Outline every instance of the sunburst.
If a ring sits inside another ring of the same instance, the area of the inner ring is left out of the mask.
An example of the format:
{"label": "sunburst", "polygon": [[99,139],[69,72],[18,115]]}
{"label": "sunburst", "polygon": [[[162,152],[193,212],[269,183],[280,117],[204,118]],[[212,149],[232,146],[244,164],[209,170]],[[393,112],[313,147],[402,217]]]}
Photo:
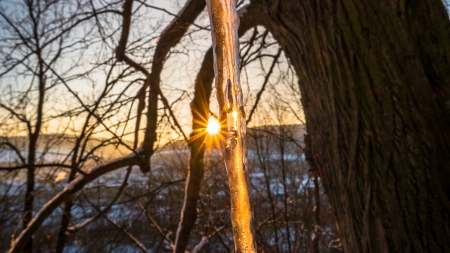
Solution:
{"label": "sunburst", "polygon": [[213,135],[218,133],[220,130],[220,124],[218,120],[214,117],[210,117],[208,121],[208,122],[206,130],[209,134]]}

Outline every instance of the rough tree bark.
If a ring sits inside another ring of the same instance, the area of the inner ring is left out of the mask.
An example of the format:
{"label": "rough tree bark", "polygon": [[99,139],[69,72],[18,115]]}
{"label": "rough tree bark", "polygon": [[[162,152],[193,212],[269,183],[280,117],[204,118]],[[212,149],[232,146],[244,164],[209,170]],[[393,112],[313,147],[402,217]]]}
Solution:
{"label": "rough tree bark", "polygon": [[327,192],[335,209],[345,252],[450,252],[450,217],[450,114],[450,70],[450,28],[447,14],[440,0],[411,1],[407,0],[372,1],[366,0],[332,0],[260,1],[255,0],[251,2],[264,8],[264,23],[281,45],[298,75],[308,130],[307,143],[307,157],[313,168],[320,174]]}

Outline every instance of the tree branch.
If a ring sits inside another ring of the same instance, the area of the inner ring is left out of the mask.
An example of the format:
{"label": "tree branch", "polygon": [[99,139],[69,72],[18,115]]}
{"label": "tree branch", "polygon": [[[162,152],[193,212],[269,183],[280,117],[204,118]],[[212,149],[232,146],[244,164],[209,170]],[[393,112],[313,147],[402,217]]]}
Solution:
{"label": "tree branch", "polygon": [[[48,164],[34,164],[33,167],[36,168],[55,167],[60,167],[64,168],[73,169],[73,166],[66,164],[54,163],[50,163]],[[31,165],[27,164],[24,164],[22,165],[10,167],[0,167],[0,170],[6,171],[10,172],[16,170],[28,168]],[[86,172],[83,171],[78,168],[75,168],[75,170],[81,174],[86,175]]]}
{"label": "tree branch", "polygon": [[[193,131],[190,136],[189,146],[190,148],[189,175],[186,181],[186,187],[183,208],[181,212],[179,225],[177,230],[174,253],[184,253],[188,242],[191,231],[194,227],[197,216],[197,203],[199,196],[201,181],[203,177],[204,164],[203,161],[205,147],[204,142],[205,133],[204,129],[209,116],[209,101],[211,94],[212,84],[214,77],[214,68],[213,51],[211,47],[205,55],[201,68],[198,73],[195,82],[195,86],[194,97],[191,103],[191,111],[193,118],[192,127]],[[258,24],[257,16],[258,12],[253,8],[246,11],[239,11],[245,14],[241,17],[240,26],[238,32],[239,37],[245,33],[245,32]],[[248,9],[245,5],[242,9]]]}
{"label": "tree branch", "polygon": [[255,102],[249,114],[246,124],[249,124],[254,113],[261,98],[262,94],[264,91],[271,75],[280,55],[281,55],[282,50],[280,47],[277,53],[274,57],[274,59],[269,70],[269,71],[266,76],[260,91],[257,94]]}
{"label": "tree branch", "polygon": [[138,149],[134,152],[121,158],[112,160],[108,162],[94,167],[87,172],[86,175],[80,175],[73,181],[67,184],[65,188],[53,198],[45,204],[18,237],[11,246],[9,253],[17,253],[21,252],[25,244],[37,230],[48,216],[60,205],[74,194],[84,187],[87,184],[98,178],[100,176],[123,167],[137,165],[141,162],[139,155],[143,153],[143,149]]}
{"label": "tree branch", "polygon": [[98,207],[98,213],[96,216],[89,218],[86,220],[80,223],[66,229],[72,233],[77,231],[82,228],[88,225],[97,219],[104,215],[106,216],[106,214],[113,205],[114,205],[121,195],[127,184],[129,176],[130,176],[132,170],[132,166],[129,166],[126,173],[125,177],[117,193],[112,201],[102,210]]}
{"label": "tree branch", "polygon": [[182,38],[190,26],[205,7],[205,0],[192,0],[187,2],[176,18],[174,18],[167,28],[162,33],[154,54],[152,68],[149,80],[149,84],[150,88],[149,92],[147,116],[147,126],[144,138],[144,147],[147,153],[145,164],[146,168],[142,171],[150,171],[150,157],[153,152],[153,146],[156,141],[157,115],[158,94],[160,93],[160,77],[164,64],[166,58],[171,48],[175,46]]}

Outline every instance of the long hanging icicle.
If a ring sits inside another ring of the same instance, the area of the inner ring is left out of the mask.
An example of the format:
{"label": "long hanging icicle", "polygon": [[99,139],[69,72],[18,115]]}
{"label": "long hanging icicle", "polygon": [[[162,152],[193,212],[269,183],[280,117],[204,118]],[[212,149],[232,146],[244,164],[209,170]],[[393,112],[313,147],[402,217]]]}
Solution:
{"label": "long hanging icicle", "polygon": [[243,104],[242,93],[240,85],[239,70],[239,47],[238,34],[239,18],[236,11],[236,0],[206,0],[211,24],[211,30],[214,52],[214,61],[215,79],[218,99],[221,110],[220,117],[220,122],[226,122],[225,131],[221,131],[225,137],[224,153],[231,196],[231,217],[236,253],[245,253],[256,252],[256,247],[253,236],[253,215],[250,202],[249,187],[246,168],[247,158],[247,154],[245,142],[246,126],[246,119]]}

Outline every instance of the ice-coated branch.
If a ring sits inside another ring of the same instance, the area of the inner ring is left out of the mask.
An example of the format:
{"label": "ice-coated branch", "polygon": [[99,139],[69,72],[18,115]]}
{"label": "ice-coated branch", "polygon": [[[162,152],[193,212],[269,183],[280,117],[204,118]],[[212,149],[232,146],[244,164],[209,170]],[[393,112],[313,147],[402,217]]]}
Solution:
{"label": "ice-coated branch", "polygon": [[216,86],[218,95],[219,105],[221,109],[220,116],[221,122],[226,122],[225,126],[222,126],[222,132],[226,139],[225,144],[224,152],[230,190],[231,208],[231,217],[235,247],[235,251],[239,253],[244,252],[256,252],[256,245],[253,237],[253,215],[251,207],[248,185],[246,167],[247,159],[245,138],[246,130],[246,119],[243,104],[242,94],[239,77],[239,48],[238,33],[239,19],[236,9],[236,2],[233,0],[207,0],[208,11],[210,16],[212,36],[215,60]]}
{"label": "ice-coated branch", "polygon": [[207,244],[209,238],[205,236],[203,236],[201,241],[196,245],[192,251],[192,253],[198,253],[203,247],[203,246]]}
{"label": "ice-coated branch", "polygon": [[[197,216],[197,203],[203,175],[203,169],[204,145],[202,145],[205,137],[204,129],[210,113],[209,106],[209,100],[211,95],[212,85],[214,78],[214,68],[213,50],[211,47],[206,53],[200,69],[195,80],[195,86],[194,97],[191,103],[192,121],[192,130],[189,143],[190,151],[190,155],[188,179],[186,183],[184,202],[180,217],[180,221],[177,229],[174,252],[185,252],[187,244],[189,240],[190,233],[194,226]],[[242,13],[238,34],[240,36],[253,27],[259,24],[258,20],[259,10],[252,8],[248,9],[245,5],[238,12]]]}
{"label": "ice-coated branch", "polygon": [[81,189],[87,184],[101,176],[117,169],[129,166],[137,165],[141,163],[142,158],[139,156],[143,154],[143,149],[139,149],[126,156],[112,160],[106,163],[98,165],[87,171],[86,175],[80,175],[74,180],[67,184],[65,188],[59,193],[44,205],[19,236],[12,244],[9,253],[17,253],[21,252],[26,243],[41,225],[48,216],[59,206],[74,194]]}

